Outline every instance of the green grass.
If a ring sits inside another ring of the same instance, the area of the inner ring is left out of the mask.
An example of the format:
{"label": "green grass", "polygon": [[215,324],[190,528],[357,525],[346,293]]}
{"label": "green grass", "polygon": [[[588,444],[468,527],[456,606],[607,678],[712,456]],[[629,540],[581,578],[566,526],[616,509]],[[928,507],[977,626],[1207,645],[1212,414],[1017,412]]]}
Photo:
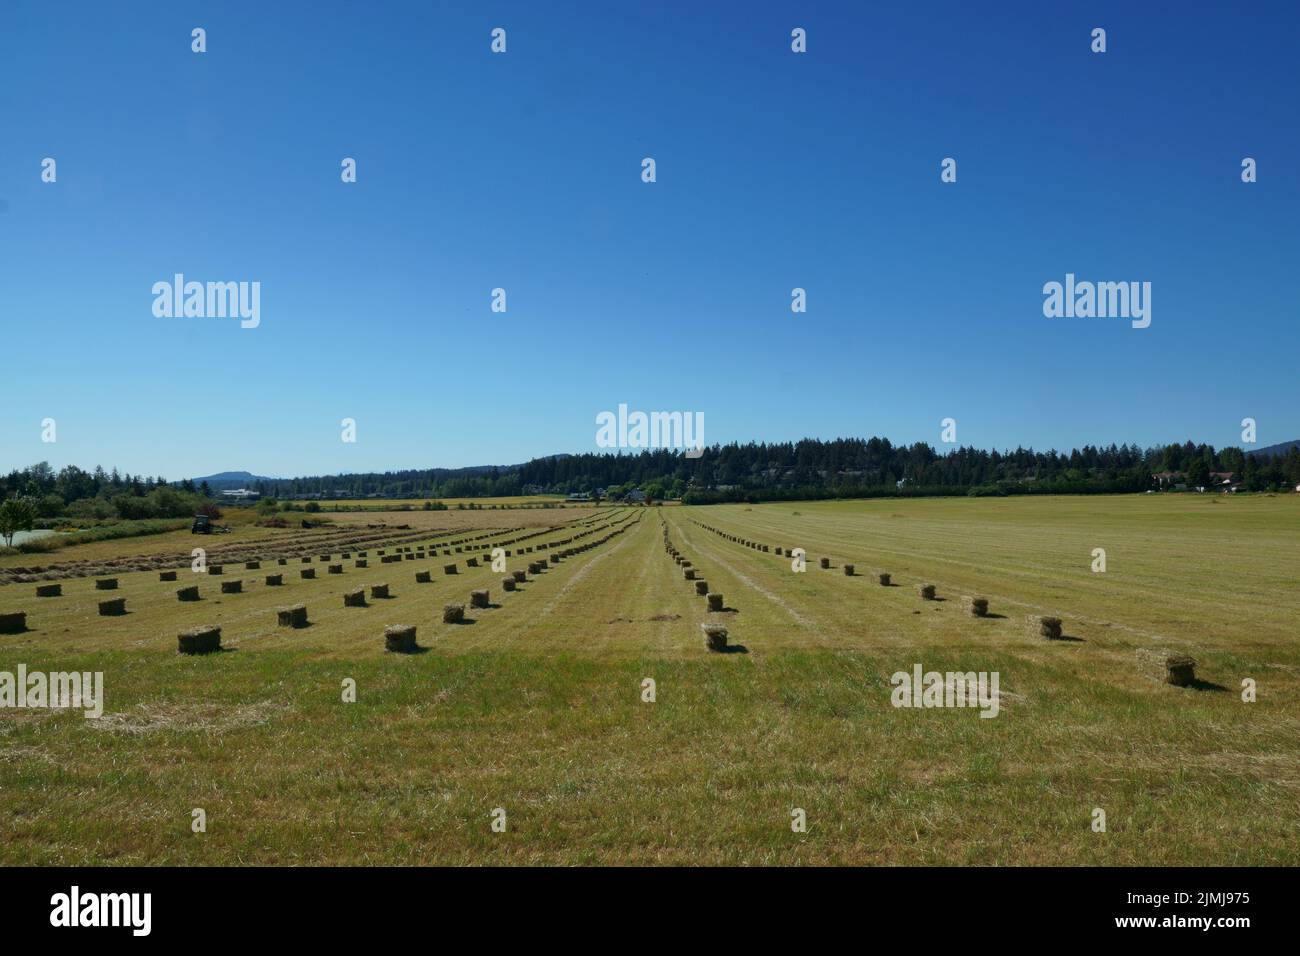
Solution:
{"label": "green grass", "polygon": [[[1297,864],[1300,815],[1300,655],[1294,630],[1300,609],[1293,581],[1300,498],[1150,497],[926,500],[626,510],[639,524],[507,595],[487,568],[443,577],[440,557],[297,581],[297,567],[225,571],[250,583],[248,594],[217,595],[216,579],[203,579],[204,602],[185,606],[151,573],[120,574],[130,616],[94,618],[95,593],[89,580],[65,582],[66,597],[37,602],[27,584],[0,587],[0,611],[28,610],[32,632],[0,637],[0,669],[103,670],[109,701],[99,726],[67,712],[0,711],[0,863],[29,863],[546,863]],[[983,720],[976,710],[904,710],[889,706],[889,675],[920,661],[926,669],[999,671],[1003,712]],[[1190,647],[1210,689],[1180,689],[1145,681],[1132,661],[1135,647]],[[661,546],[660,520],[734,612],[711,616]],[[175,633],[206,620],[221,623],[227,652],[199,659],[176,655]],[[745,549],[697,526],[698,520],[771,545],[807,548],[810,570],[795,575],[786,559]],[[499,605],[460,627],[440,624],[440,605],[486,585]],[[1024,613],[1058,610],[1075,642],[1042,642],[1023,630]],[[427,653],[401,657],[382,651],[384,624],[414,622]],[[389,580],[397,597],[362,610],[342,608],[343,588]],[[697,625],[723,619],[748,653],[708,655]],[[303,599],[314,625],[296,633],[275,628],[273,607]],[[902,587],[885,589],[839,571],[842,561],[891,570]],[[984,593],[998,619],[962,617],[959,594]],[[910,586],[924,578],[952,601],[920,602]],[[283,590],[250,584],[269,571],[293,576]],[[1092,547],[1107,548],[1107,574],[1090,572]],[[1240,701],[1241,678],[1258,680],[1258,703]],[[807,810],[808,833],[790,832],[792,807]],[[207,833],[190,832],[192,808],[207,810]],[[1108,833],[1090,831],[1093,808],[1106,809]],[[493,808],[508,811],[507,833],[489,829]],[[357,703],[341,703],[343,679],[357,681]],[[656,680],[657,702],[641,702],[642,678]],[[414,585],[414,570],[433,567],[434,584]],[[822,553],[833,557],[834,571],[815,568]]]}

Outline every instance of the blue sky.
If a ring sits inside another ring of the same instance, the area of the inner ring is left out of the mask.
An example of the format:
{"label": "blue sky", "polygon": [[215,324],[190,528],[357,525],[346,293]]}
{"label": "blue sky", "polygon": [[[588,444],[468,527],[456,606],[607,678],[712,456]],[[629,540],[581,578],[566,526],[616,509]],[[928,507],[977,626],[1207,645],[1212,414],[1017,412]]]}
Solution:
{"label": "blue sky", "polygon": [[[941,4],[721,3],[70,3],[9,2],[0,18],[0,323],[0,469],[44,460],[179,477],[235,468],[273,475],[514,462],[553,452],[595,450],[595,415],[618,408],[704,412],[708,442],[879,435],[938,444],[941,418],[956,418],[959,443],[998,448],[1186,440],[1238,445],[1242,417],[1257,419],[1261,445],[1300,437],[1296,367],[1300,242],[1297,5],[1077,3]],[[1085,280],[1152,282],[1152,327],[1138,331],[1121,319],[1045,319],[1041,286],[1070,272]],[[261,282],[261,326],[242,330],[234,319],[154,317],[151,286],[179,271],[189,279]],[[491,28],[507,29],[507,54],[489,52]],[[508,313],[489,311],[491,288],[507,289]],[[358,160],[358,183],[340,182],[342,157]],[[1244,156],[1258,160],[1258,183],[1239,181]],[[958,182],[940,183],[942,158],[958,160]],[[789,311],[793,287],[807,289],[808,313]],[[193,27],[207,29],[208,53],[190,52]],[[793,27],[807,29],[808,53],[790,52]],[[1090,52],[1090,30],[1107,29],[1107,53]],[[58,182],[41,183],[40,161],[56,158]],[[657,183],[640,182],[644,156],[656,158]],[[342,418],[357,420],[357,443],[340,441]],[[57,443],[40,441],[44,418],[57,421]]]}

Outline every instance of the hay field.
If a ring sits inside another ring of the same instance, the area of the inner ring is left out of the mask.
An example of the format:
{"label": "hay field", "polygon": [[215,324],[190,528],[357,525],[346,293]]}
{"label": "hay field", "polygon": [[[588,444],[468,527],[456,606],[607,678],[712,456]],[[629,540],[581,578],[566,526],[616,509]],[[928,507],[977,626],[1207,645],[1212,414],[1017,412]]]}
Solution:
{"label": "hay field", "polygon": [[[217,594],[216,578],[199,581],[205,600],[181,605],[171,585],[151,570],[119,574],[129,615],[100,619],[90,578],[65,579],[63,597],[36,599],[32,583],[0,585],[0,612],[27,611],[29,631],[0,636],[0,669],[104,671],[107,705],[99,722],[66,712],[0,710],[0,863],[237,863],[1250,864],[1300,862],[1300,598],[1293,583],[1300,497],[1134,497],[900,500],[590,511],[560,527],[488,531],[475,547],[541,530],[530,542],[603,540],[504,593],[490,569],[465,567],[464,554],[355,568],[298,580],[298,563],[223,573],[247,581],[244,594]],[[971,709],[892,708],[889,675],[919,663],[927,670],[998,671],[1002,709],[992,720]],[[1135,664],[1137,648],[1187,649],[1197,660],[1198,686],[1180,689],[1145,678]],[[175,653],[178,631],[218,623],[225,652],[196,658]],[[664,548],[664,533],[728,607],[713,614]],[[470,611],[471,624],[442,625],[441,607],[485,586],[495,607]],[[384,626],[415,623],[423,654],[385,653]],[[1071,640],[1043,641],[1024,628],[1025,613],[1058,613]],[[394,597],[345,609],[343,590],[389,581]],[[808,550],[807,572],[730,538]],[[739,653],[709,654],[699,628],[724,622]],[[276,606],[306,602],[312,626],[278,629]],[[988,597],[990,617],[963,614],[962,594]],[[913,586],[933,582],[942,601],[921,601]],[[260,584],[267,570],[287,572],[282,589]],[[1090,571],[1095,547],[1107,549],[1107,572]],[[1257,681],[1258,701],[1241,701],[1242,678]],[[207,832],[191,832],[192,809],[206,811]],[[806,811],[807,832],[791,832],[793,808]],[[882,588],[868,571],[888,569],[897,587]],[[356,681],[356,703],[341,701],[343,681]],[[1106,810],[1106,833],[1091,829],[1095,808]],[[506,832],[491,829],[495,808],[506,811]],[[655,680],[655,702],[642,701],[643,680]]]}
{"label": "hay field", "polygon": [[[497,509],[520,510],[543,504],[562,507],[567,499],[562,495],[523,495],[511,496],[460,498],[453,497],[427,500],[440,502],[455,510],[462,504],[467,510],[472,504],[476,509],[497,507]],[[380,499],[351,498],[347,499],[320,499],[315,502],[327,511],[335,507],[344,508],[360,508],[366,510],[395,510],[405,508],[416,510],[422,509],[426,498],[384,498]],[[582,506],[569,503],[574,507]]]}

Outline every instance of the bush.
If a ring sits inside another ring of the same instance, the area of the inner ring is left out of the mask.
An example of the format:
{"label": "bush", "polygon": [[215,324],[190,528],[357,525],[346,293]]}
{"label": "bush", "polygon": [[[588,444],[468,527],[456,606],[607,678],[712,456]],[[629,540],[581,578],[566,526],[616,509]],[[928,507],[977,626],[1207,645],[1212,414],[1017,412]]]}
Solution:
{"label": "bush", "polygon": [[67,506],[64,512],[68,517],[86,520],[105,520],[115,516],[116,512],[112,504],[103,498],[96,497],[76,500]]}
{"label": "bush", "polygon": [[64,546],[65,538],[59,535],[46,535],[40,537],[27,540],[17,545],[15,550],[20,553],[25,554],[46,553],[55,551]]}
{"label": "bush", "polygon": [[62,497],[56,494],[48,494],[39,499],[35,505],[38,517],[45,518],[52,518],[60,515],[64,512],[65,506]]}

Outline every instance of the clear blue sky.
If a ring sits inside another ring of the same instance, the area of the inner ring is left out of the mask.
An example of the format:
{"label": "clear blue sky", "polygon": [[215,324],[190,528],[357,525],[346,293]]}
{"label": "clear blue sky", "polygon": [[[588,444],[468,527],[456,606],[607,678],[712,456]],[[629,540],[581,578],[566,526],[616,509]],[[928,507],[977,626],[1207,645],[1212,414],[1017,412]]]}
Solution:
{"label": "clear blue sky", "polygon": [[[1114,441],[1239,443],[1241,418],[1257,418],[1261,445],[1300,437],[1296,366],[1300,294],[1299,5],[1292,3],[567,3],[6,3],[0,10],[0,466],[97,464],[174,478],[236,468],[272,475],[514,462],[553,452],[594,450],[596,413],[617,408],[703,411],[707,442],[854,435],[938,443],[940,419],[955,417],[962,445],[1055,448]],[[1045,319],[1042,285],[1065,277],[1153,283],[1152,327],[1134,331],[1124,319]],[[180,271],[190,279],[261,281],[261,327],[226,319],[154,318],[150,287]],[[357,158],[359,183],[340,183],[342,157]],[[790,313],[790,289],[807,288],[808,313]],[[507,29],[508,53],[491,55],[489,31]],[[940,183],[940,160],[958,159],[958,183]],[[1094,26],[1108,29],[1108,53],[1089,52]],[[789,51],[794,26],[807,28],[809,53]],[[489,311],[490,289],[507,289],[508,313]],[[208,53],[190,52],[192,27],[207,28]],[[1258,160],[1259,182],[1239,181],[1244,156]],[[340,442],[341,418],[357,419],[358,442]],[[57,159],[58,183],[39,181],[43,157]],[[642,157],[656,158],[658,182],[640,182]],[[41,443],[43,418],[57,420],[58,443]]]}

